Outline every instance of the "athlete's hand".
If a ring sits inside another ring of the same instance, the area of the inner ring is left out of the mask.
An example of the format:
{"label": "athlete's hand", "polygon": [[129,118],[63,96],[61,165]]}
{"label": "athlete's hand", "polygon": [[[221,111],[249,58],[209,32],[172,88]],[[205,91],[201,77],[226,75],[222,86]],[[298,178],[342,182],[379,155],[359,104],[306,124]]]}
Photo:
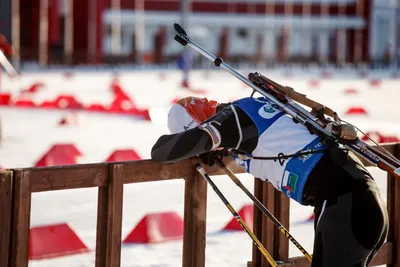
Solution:
{"label": "athlete's hand", "polygon": [[216,150],[205,153],[199,155],[200,160],[201,158],[202,163],[207,165],[211,167],[211,165],[212,167],[215,163],[214,159],[218,159],[222,160],[223,157],[229,155],[229,152],[227,151],[228,150],[223,148],[219,148]]}

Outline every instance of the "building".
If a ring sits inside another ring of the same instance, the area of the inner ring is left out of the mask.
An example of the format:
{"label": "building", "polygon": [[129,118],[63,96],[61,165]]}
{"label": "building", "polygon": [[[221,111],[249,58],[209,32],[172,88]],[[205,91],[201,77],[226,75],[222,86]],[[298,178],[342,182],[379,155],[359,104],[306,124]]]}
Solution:
{"label": "building", "polygon": [[[212,52],[228,59],[278,62],[295,61],[342,62],[366,62],[387,57],[400,56],[400,0],[190,0],[187,16],[188,31],[195,40]],[[19,7],[15,4],[18,0],[7,0],[9,5],[6,9],[12,11],[13,16],[3,16],[10,23],[3,23],[0,30],[6,33],[15,44],[19,41],[22,60],[33,60],[44,64],[51,62],[90,63],[132,61],[158,62],[176,57],[183,49],[173,40],[174,34],[173,23],[182,21],[182,2],[178,0],[19,0]],[[16,16],[15,10],[19,10],[20,34],[15,30],[10,30],[12,18]]]}

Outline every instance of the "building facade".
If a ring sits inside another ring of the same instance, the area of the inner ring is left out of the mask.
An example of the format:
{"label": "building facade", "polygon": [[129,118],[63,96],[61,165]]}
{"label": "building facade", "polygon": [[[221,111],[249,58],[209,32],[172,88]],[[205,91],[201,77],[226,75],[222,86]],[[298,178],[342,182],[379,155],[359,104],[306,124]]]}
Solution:
{"label": "building facade", "polygon": [[[400,56],[400,0],[186,0],[190,2],[186,23],[190,34],[196,41],[215,54],[238,61],[243,60],[280,62],[295,61],[340,62],[366,62],[387,57]],[[115,62],[124,59],[137,62],[139,55],[142,60],[148,62],[165,62],[165,59],[176,57],[183,50],[173,39],[174,35],[173,24],[182,21],[182,4],[180,0],[20,0],[20,43],[22,60],[39,60],[42,56],[46,62],[59,61],[65,62],[65,58],[72,57],[74,63],[93,63],[108,62],[113,57]],[[49,58],[45,58],[45,50]]]}

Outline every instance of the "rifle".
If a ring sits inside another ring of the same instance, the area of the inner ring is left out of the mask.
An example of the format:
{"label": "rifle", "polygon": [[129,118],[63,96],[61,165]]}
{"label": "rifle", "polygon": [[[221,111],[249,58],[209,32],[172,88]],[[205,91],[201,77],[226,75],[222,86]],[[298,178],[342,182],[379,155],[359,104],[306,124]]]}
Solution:
{"label": "rifle", "polygon": [[[321,104],[308,98],[304,95],[297,92],[292,88],[280,84],[258,73],[250,73],[247,78],[242,75],[230,66],[224,62],[222,58],[217,57],[190,39],[185,31],[180,25],[175,23],[174,28],[178,34],[173,38],[179,43],[184,46],[189,46],[213,62],[216,67],[221,67],[253,89],[254,92],[258,92],[269,100],[294,119],[304,125],[310,130],[325,138],[333,140],[345,148],[354,153],[372,165],[377,167],[393,175],[397,178],[400,178],[400,161],[382,147],[377,144],[381,150],[370,146],[358,138],[355,126],[340,119],[337,113]],[[299,103],[312,108],[311,112],[302,107]]]}

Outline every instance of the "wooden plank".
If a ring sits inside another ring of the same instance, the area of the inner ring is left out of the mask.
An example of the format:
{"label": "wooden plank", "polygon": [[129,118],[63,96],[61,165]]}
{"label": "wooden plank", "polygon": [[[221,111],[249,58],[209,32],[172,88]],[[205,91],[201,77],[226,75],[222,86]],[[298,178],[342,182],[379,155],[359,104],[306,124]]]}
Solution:
{"label": "wooden plank", "polygon": [[[30,180],[32,192],[91,187],[104,186],[108,185],[107,172],[109,163],[99,163],[97,164],[84,164],[52,167],[23,169],[31,172],[31,176]],[[124,165],[123,178],[124,183],[131,183],[157,181],[175,179],[194,176],[194,171],[189,160],[184,160],[173,164],[157,163],[150,160],[119,162],[118,164]],[[210,175],[220,175],[225,173],[219,168],[213,167],[206,169]],[[234,166],[233,171],[238,172],[244,172],[240,167]]]}
{"label": "wooden plank", "polygon": [[[276,190],[275,197],[275,209],[276,217],[285,227],[289,232],[290,210],[290,199],[283,193]],[[289,241],[287,237],[279,231],[279,230],[274,224],[275,232],[275,248],[274,246],[275,252],[274,259],[281,261],[287,261],[289,257]]]}
{"label": "wooden plank", "polygon": [[205,265],[206,230],[207,188],[207,181],[197,172],[194,178],[186,178],[185,181],[184,228],[182,265],[184,267],[204,267]]}
{"label": "wooden plank", "polygon": [[[81,164],[62,166],[35,168],[30,168],[18,169],[31,172],[30,184],[32,192],[69,189],[90,187],[105,186],[108,184],[107,173],[109,163],[97,163],[95,164]],[[163,180],[176,179],[186,177],[194,177],[194,172],[192,166],[189,160],[184,160],[173,164],[157,163],[150,160],[143,160],[139,161],[117,162],[124,165],[124,183],[146,182]],[[244,170],[227,157],[224,161],[231,170],[236,173],[244,173]],[[215,166],[205,168],[210,175],[221,175],[226,174],[219,168]]]}
{"label": "wooden plank", "polygon": [[177,179],[187,177],[194,177],[195,171],[190,161],[188,160],[181,161],[173,164],[155,163],[149,160],[145,160],[143,161],[137,161],[132,164],[128,164],[124,165],[124,171],[123,175],[124,179],[124,183],[134,183],[141,182],[160,181],[164,180]]}
{"label": "wooden plank", "polygon": [[121,247],[122,217],[123,193],[123,164],[111,164],[110,169],[110,183],[108,187],[99,187],[98,212],[98,218],[96,248],[96,267],[107,267],[120,266]]}
{"label": "wooden plank", "polygon": [[[263,215],[262,220],[263,229],[262,230],[262,243],[266,249],[274,259],[275,249],[275,226],[271,220],[266,216]],[[275,189],[272,184],[268,182],[263,182],[263,203],[266,208],[275,216]],[[266,267],[271,265],[269,263],[264,256],[261,256],[262,262],[261,267]]]}
{"label": "wooden plank", "polygon": [[[253,218],[253,231],[257,238],[261,241],[262,241],[262,227],[263,229],[262,219],[263,215],[261,211],[254,205]],[[254,178],[254,196],[262,202],[263,200],[263,181],[257,178]],[[261,265],[261,254],[258,249],[253,242],[252,251],[252,266],[255,267],[260,267]]]}
{"label": "wooden plank", "polygon": [[29,181],[30,175],[30,171],[26,170],[15,170],[14,173],[13,211],[12,234],[13,238],[12,242],[11,261],[11,267],[28,267],[28,253],[29,241],[30,219],[31,197],[30,185]]}
{"label": "wooden plank", "polygon": [[8,266],[10,262],[9,259],[10,252],[11,230],[12,208],[13,175],[12,171],[6,171],[0,171],[0,260],[1,266]]}
{"label": "wooden plank", "polygon": [[108,184],[107,176],[108,166],[109,163],[101,163],[99,164],[84,164],[65,166],[39,168],[25,169],[31,171],[30,184],[32,192],[69,189],[91,187],[104,186]]}
{"label": "wooden plank", "polygon": [[[18,170],[31,172],[31,177],[30,179],[32,192],[91,187],[104,186],[108,184],[106,171],[108,163],[98,163],[96,164],[82,164],[63,166],[36,168],[26,168]],[[133,161],[121,162],[124,166],[124,183],[146,182],[151,181],[175,179],[186,177],[192,177],[189,159],[172,164],[156,163],[150,160],[143,160],[141,161]],[[243,173],[244,169],[236,165],[228,156],[224,160],[234,173]],[[220,175],[224,174],[222,170],[216,167],[207,168],[209,175]],[[393,144],[383,145],[389,152],[393,152],[395,148]]]}
{"label": "wooden plank", "polygon": [[[371,266],[376,266],[380,265],[389,264],[393,262],[393,253],[392,255],[393,247],[393,243],[391,242],[389,243],[385,243],[381,249],[375,257],[371,264]],[[311,265],[309,261],[303,256],[299,257],[294,257],[289,259],[287,263],[280,265],[280,267],[308,267]]]}

